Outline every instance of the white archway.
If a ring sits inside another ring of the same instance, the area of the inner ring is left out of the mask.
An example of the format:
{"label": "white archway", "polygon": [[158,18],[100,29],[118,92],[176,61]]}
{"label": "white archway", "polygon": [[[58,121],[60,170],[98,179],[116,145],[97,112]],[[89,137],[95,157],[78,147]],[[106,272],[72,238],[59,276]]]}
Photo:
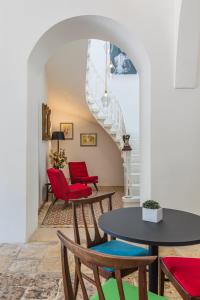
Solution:
{"label": "white archway", "polygon": [[150,93],[151,95],[150,84],[151,77],[150,62],[147,53],[137,37],[134,36],[120,24],[113,20],[102,16],[77,16],[63,21],[51,27],[39,40],[30,54],[28,62],[28,100],[27,123],[27,191],[27,240],[37,226],[38,201],[34,201],[38,196],[38,175],[39,177],[38,167],[38,108],[35,101],[35,95],[42,71],[47,61],[57,49],[61,47],[65,44],[72,41],[82,39],[96,39],[107,40],[123,48],[135,65],[138,71],[140,78],[140,125],[141,147],[141,198],[142,200],[151,196],[151,177],[150,158],[151,154],[150,133],[151,124],[150,117]]}

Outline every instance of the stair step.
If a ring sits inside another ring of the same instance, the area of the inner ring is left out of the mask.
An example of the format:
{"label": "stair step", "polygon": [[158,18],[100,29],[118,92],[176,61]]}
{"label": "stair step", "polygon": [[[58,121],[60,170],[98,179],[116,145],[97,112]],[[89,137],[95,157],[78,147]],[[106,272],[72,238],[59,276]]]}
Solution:
{"label": "stair step", "polygon": [[99,112],[99,108],[95,107],[94,109],[92,106],[91,111],[94,113],[98,113]]}
{"label": "stair step", "polygon": [[115,130],[111,128],[110,131],[110,132],[112,135],[116,135],[117,134],[117,130]]}
{"label": "stair step", "polygon": [[134,162],[136,161],[129,160],[127,163],[133,166],[140,166],[140,163],[138,162]]}
{"label": "stair step", "polygon": [[118,135],[116,135],[116,139],[120,141],[122,141],[122,138]]}
{"label": "stair step", "polygon": [[107,128],[111,128],[112,127],[112,123],[108,123],[104,122],[104,126]]}
{"label": "stair step", "polygon": [[112,133],[110,132],[111,135],[114,139],[116,137],[116,133]]}
{"label": "stair step", "polygon": [[106,117],[105,116],[105,115],[96,114],[96,118],[99,120],[104,121]]}
{"label": "stair step", "polygon": [[139,195],[137,196],[133,196],[131,197],[135,200],[140,200],[140,196]]}
{"label": "stair step", "polygon": [[89,105],[93,105],[95,102],[96,101],[92,98],[91,97],[87,97],[87,102]]}
{"label": "stair step", "polygon": [[129,175],[134,176],[139,176],[141,174],[139,173],[131,172],[133,173],[129,173]]}

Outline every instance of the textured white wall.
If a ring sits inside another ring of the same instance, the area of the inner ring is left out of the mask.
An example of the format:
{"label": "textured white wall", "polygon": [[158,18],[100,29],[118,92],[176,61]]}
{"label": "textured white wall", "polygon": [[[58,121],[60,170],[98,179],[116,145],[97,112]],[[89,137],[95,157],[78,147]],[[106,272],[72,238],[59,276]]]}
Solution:
{"label": "textured white wall", "polygon": [[[200,148],[199,136],[200,128],[199,116],[200,104],[200,90],[198,81],[198,88],[191,90],[174,90],[175,54],[175,30],[174,30],[177,0],[162,1],[158,0],[128,0],[116,2],[103,0],[94,2],[90,0],[82,1],[78,0],[68,1],[43,0],[25,1],[2,0],[0,14],[1,36],[1,50],[0,63],[1,67],[0,82],[1,97],[0,126],[7,129],[0,131],[0,139],[3,144],[0,151],[0,208],[0,241],[25,241],[36,227],[37,219],[36,208],[30,207],[38,193],[34,194],[38,179],[37,165],[38,161],[37,153],[38,127],[34,109],[30,106],[32,92],[30,88],[36,79],[29,81],[29,94],[27,90],[27,65],[29,56],[33,48],[44,33],[57,23],[75,16],[90,15],[98,15],[112,19],[110,20],[96,17],[80,21],[70,21],[70,30],[64,26],[59,27],[59,35],[55,27],[41,40],[40,49],[31,61],[32,68],[36,68],[34,79],[48,56],[53,54],[54,50],[62,44],[71,40],[79,38],[95,38],[108,39],[122,47],[134,61],[140,77],[142,157],[143,162],[142,171],[146,175],[142,177],[143,186],[146,191],[142,198],[150,197],[160,201],[161,205],[200,213],[200,206],[199,202],[200,194],[200,162],[199,158]],[[27,96],[29,101],[27,105]],[[29,113],[27,118],[27,109]],[[13,126],[15,130],[13,135]]]}

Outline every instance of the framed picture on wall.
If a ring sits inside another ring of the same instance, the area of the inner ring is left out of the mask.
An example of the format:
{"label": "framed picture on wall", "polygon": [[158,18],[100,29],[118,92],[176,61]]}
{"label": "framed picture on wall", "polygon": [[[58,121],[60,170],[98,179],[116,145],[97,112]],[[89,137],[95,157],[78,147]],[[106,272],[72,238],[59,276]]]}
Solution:
{"label": "framed picture on wall", "polygon": [[51,139],[51,132],[50,134],[51,122],[50,118],[51,114],[51,111],[47,104],[43,103],[42,104],[42,140],[46,140],[46,141]]}
{"label": "framed picture on wall", "polygon": [[132,62],[128,57],[125,52],[124,52],[119,48],[112,44],[110,44],[110,60],[112,64],[111,73],[117,75],[138,74]]}
{"label": "framed picture on wall", "polygon": [[97,133],[81,133],[80,136],[80,146],[97,146]]}
{"label": "framed picture on wall", "polygon": [[72,140],[74,138],[74,134],[73,123],[60,123],[60,131],[63,131],[64,133],[64,135],[66,140]]}

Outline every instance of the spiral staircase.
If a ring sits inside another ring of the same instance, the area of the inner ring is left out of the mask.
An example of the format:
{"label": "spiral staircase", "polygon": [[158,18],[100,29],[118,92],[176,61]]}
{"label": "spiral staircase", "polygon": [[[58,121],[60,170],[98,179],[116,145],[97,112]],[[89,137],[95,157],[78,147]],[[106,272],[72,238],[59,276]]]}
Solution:
{"label": "spiral staircase", "polygon": [[[109,83],[109,77],[108,82],[107,90],[109,97],[109,102],[102,101],[102,96],[105,90],[105,79],[102,75],[102,72],[99,71],[91,52],[91,40],[88,41],[87,66],[86,69],[86,101],[91,112],[97,121],[111,137],[121,152],[124,170],[124,190],[123,205],[124,207],[133,206],[140,206],[140,165],[139,142],[139,137],[132,132],[126,132],[126,126],[121,107],[116,95],[114,95]],[[130,138],[129,143],[133,151],[122,151],[124,145],[123,138],[124,134],[129,134]],[[105,65],[105,69],[110,67]]]}

